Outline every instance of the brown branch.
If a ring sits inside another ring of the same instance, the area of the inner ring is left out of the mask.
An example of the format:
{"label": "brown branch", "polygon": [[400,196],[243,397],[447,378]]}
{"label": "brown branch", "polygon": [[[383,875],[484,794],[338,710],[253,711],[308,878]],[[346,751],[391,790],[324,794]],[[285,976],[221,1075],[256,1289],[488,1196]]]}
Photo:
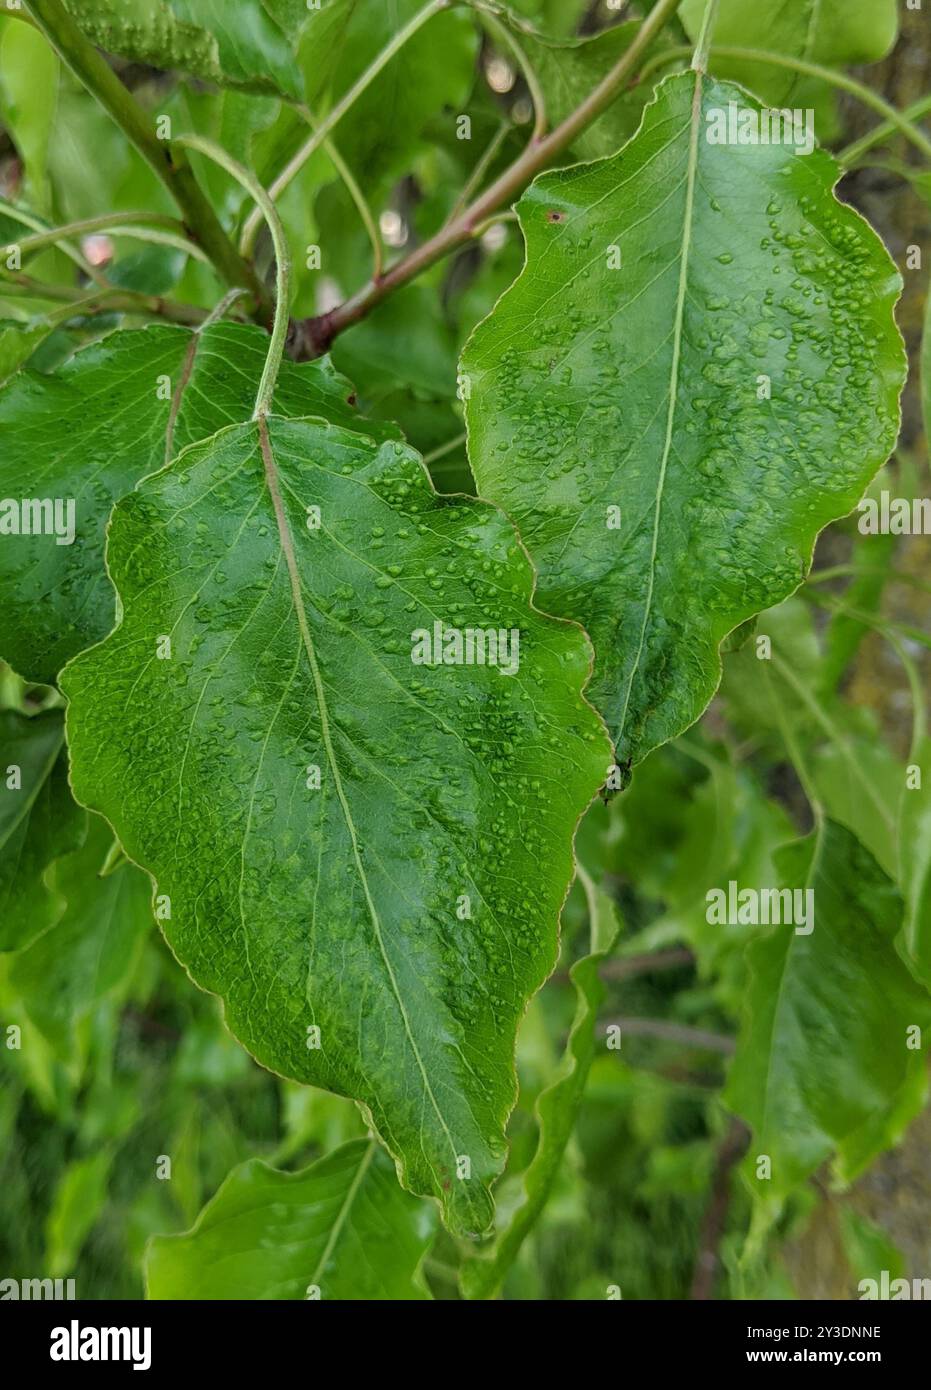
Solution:
{"label": "brown branch", "polygon": [[520,157],[462,212],[441,228],[437,234],[365,286],[362,290],[329,312],[297,322],[292,343],[292,354],[300,361],[323,354],[338,334],[363,319],[385,298],[471,238],[486,219],[525,188],[537,174],[608,107],[640,62],[643,55],[678,7],[679,0],[658,0],[630,47],[583,102],[561,124],[540,140],[532,139]]}
{"label": "brown branch", "polygon": [[679,947],[635,956],[613,958],[603,963],[598,972],[603,979],[614,981],[624,981],[641,975],[675,968],[695,965],[695,957],[689,949],[684,947]]}
{"label": "brown branch", "polygon": [[729,1055],[735,1051],[735,1043],[732,1037],[701,1029],[694,1028],[661,1019],[637,1017],[616,1017],[599,1023],[599,1031],[603,1032],[612,1027],[620,1028],[622,1035],[646,1036],[687,1046]]}
{"label": "brown branch", "polygon": [[703,1301],[712,1299],[714,1287],[720,1264],[719,1245],[725,1229],[730,1197],[731,1170],[742,1159],[749,1143],[750,1131],[743,1121],[734,1118],[718,1149],[712,1178],[711,1195],[704,1219],[689,1297],[693,1300]]}

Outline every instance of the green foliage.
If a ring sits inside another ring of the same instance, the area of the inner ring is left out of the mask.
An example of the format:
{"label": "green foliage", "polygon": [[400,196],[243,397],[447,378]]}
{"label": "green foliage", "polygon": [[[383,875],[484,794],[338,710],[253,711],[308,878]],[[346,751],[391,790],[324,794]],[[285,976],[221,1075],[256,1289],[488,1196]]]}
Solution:
{"label": "green foliage", "polygon": [[[812,895],[812,929],[777,927],[750,949],[751,984],[746,1001],[744,1030],[725,1093],[726,1103],[753,1125],[754,1147],[746,1162],[748,1173],[760,1195],[770,1200],[782,1197],[836,1152],[842,1177],[850,1177],[895,1139],[926,1098],[922,1036],[931,1023],[931,1000],[911,976],[894,948],[903,910],[894,886],[849,832],[827,821],[806,840],[792,845],[779,856],[777,889]],[[769,1158],[772,1169],[760,1177],[760,1155]]]}
{"label": "green foliage", "polygon": [[[0,1278],[74,1277],[80,1299],[569,1300],[856,1296],[860,1279],[925,1272],[905,1224],[880,1201],[920,1164],[931,982],[931,837],[926,535],[865,527],[853,509],[926,493],[931,351],[911,268],[920,230],[887,189],[900,173],[921,194],[931,150],[918,109],[873,130],[859,110],[909,106],[927,35],[893,0],[780,4],[659,0],[608,10],[576,0],[323,0],[29,0],[0,19],[0,1109]],[[813,110],[818,141],[708,138],[718,111],[758,121],[767,103]],[[905,131],[911,163],[880,153]],[[899,274],[883,244],[910,251]]]}
{"label": "green foliage", "polygon": [[478,489],[513,516],[540,571],[540,598],[553,612],[584,622],[597,648],[592,697],[608,721],[620,764],[629,766],[694,722],[720,680],[719,643],[734,627],[793,590],[805,575],[818,529],[849,511],[894,444],[904,360],[891,309],[900,284],[887,254],[865,223],[831,196],[837,166],[819,151],[801,160],[783,146],[709,144],[707,120],[734,103],[756,108],[740,89],[684,74],[664,81],[638,135],[615,157],[540,178],[519,204],[528,247],[526,270],[467,345],[469,453]]}
{"label": "green foliage", "polygon": [[189,1233],[154,1239],[146,1261],[148,1297],[176,1299],[312,1299],[421,1300],[431,1297],[419,1271],[433,1235],[430,1210],[399,1189],[390,1160],[373,1139],[350,1142],[302,1171],[286,1174],[254,1159],[232,1171]]}
{"label": "green foliage", "polygon": [[86,35],[103,48],[122,57],[166,69],[176,69],[197,78],[256,92],[270,91],[294,99],[301,95],[301,80],[293,48],[308,13],[299,0],[237,0],[236,5],[219,5],[210,0],[68,0],[68,5]]}
{"label": "green foliage", "polygon": [[[148,867],[172,902],[165,935],[196,980],[226,998],[229,1025],[259,1060],[277,1072],[360,1098],[396,1155],[413,1190],[441,1195],[455,1226],[482,1232],[492,1214],[482,1188],[501,1167],[504,1123],[514,1098],[509,1066],[517,1020],[554,961],[556,917],[571,873],[569,838],[610,758],[598,721],[579,696],[590,658],[583,636],[532,611],[530,568],[505,519],[485,504],[437,499],[415,453],[394,440],[383,444],[320,421],[271,418],[268,425],[233,426],[180,454],[178,466],[155,475],[119,504],[111,518],[108,566],[120,598],[121,621],[111,638],[71,664],[62,681],[70,701],[72,773],[78,798],[108,815],[132,858]],[[437,622],[457,630],[518,632],[523,649],[493,665],[425,666],[411,662],[411,633],[433,634]],[[472,1177],[456,1179],[458,1155],[470,1156]],[[169,785],[174,811],[168,821],[162,804]],[[168,718],[152,725],[151,709],[165,709]]]}

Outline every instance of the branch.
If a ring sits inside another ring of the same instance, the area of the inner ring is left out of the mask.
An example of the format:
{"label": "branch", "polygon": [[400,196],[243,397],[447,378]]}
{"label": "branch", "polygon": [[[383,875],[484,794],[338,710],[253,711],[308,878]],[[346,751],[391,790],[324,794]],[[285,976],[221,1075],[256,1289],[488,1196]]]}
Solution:
{"label": "branch", "polygon": [[742,1158],[750,1140],[750,1131],[740,1119],[734,1118],[718,1150],[713,1173],[711,1198],[705,1215],[689,1298],[693,1300],[703,1301],[711,1299],[720,1262],[719,1247],[725,1228],[730,1195],[730,1182],[731,1170]]}
{"label": "branch", "polygon": [[148,315],[188,326],[198,326],[207,316],[207,311],[196,306],[142,293],[118,288],[103,287],[94,292],[62,286],[47,284],[20,272],[0,277],[0,290],[5,295],[14,295],[70,305],[74,316],[119,312]]}
{"label": "branch", "polygon": [[337,335],[368,315],[384,298],[471,238],[484,221],[518,193],[611,104],[655,38],[676,10],[680,0],[659,0],[628,49],[583,102],[562,123],[539,141],[533,141],[507,170],[465,210],[445,224],[437,234],[338,307],[325,314],[300,321],[295,325],[294,355],[299,359],[322,355]]}
{"label": "branch", "polygon": [[38,26],[59,55],[79,80],[111,115],[168,190],[181,211],[187,233],[204,251],[222,279],[231,286],[241,286],[249,291],[258,307],[267,308],[269,300],[253,269],[237,252],[196,180],[186,155],[167,141],[161,141],[156,137],[149,117],[84,34],[59,0],[27,0],[28,8]]}
{"label": "branch", "polygon": [[679,947],[636,956],[616,957],[603,963],[598,972],[604,980],[622,981],[652,972],[695,965],[695,957],[690,949],[683,947]]}
{"label": "branch", "polygon": [[[429,0],[426,4],[402,27],[319,124],[313,134],[295,154],[278,176],[269,184],[268,192],[273,201],[277,200],[325,138],[400,48],[434,15],[449,7],[453,0]],[[261,221],[261,214],[256,208],[245,220],[240,240],[240,251],[246,255],[252,250]]]}
{"label": "branch", "polygon": [[633,1036],[648,1036],[708,1051],[714,1051],[727,1055],[733,1054],[736,1045],[732,1037],[702,1029],[697,1029],[665,1020],[639,1017],[616,1017],[600,1023],[599,1028],[603,1031],[616,1026],[621,1032]]}

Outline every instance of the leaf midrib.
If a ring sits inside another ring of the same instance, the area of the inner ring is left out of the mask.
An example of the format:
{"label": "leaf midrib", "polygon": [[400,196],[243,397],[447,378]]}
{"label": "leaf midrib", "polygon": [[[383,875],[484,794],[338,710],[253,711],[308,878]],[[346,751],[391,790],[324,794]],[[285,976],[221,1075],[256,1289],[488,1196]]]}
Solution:
{"label": "leaf midrib", "polygon": [[697,177],[699,120],[702,94],[702,73],[696,70],[690,122],[690,138],[686,182],[686,199],[680,257],[680,268],[677,295],[665,436],[654,505],[654,520],[647,589],[637,651],[630,673],[615,744],[620,753],[633,684],[640,667],[652,607],[663,495],[669,457],[672,449],[673,427],[677,407],[683,323],[688,284],[688,268],[692,237],[695,186]]}
{"label": "leaf midrib", "polygon": [[273,506],[281,545],[288,570],[293,602],[304,647],[310,667],[321,724],[321,733],[336,792],[348,831],[354,860],[383,963],[402,1018],[405,1033],[422,1078],[424,1089],[449,1144],[455,1163],[457,1148],[433,1092],[425,1066],[415,1039],[393,966],[388,955],[379,918],[362,861],[356,828],[345,792],[331,735],[328,706],[304,604],[302,587],[290,528],[281,493],[277,468],[268,431],[267,417],[260,415],[256,421],[266,481]]}

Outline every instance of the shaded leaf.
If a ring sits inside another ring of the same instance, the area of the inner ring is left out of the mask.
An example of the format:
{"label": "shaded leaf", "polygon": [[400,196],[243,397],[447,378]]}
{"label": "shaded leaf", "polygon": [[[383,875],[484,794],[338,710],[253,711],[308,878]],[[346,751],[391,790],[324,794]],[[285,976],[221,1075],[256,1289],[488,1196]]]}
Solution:
{"label": "shaded leaf", "polygon": [[[638,35],[640,20],[630,20],[582,37],[554,37],[540,31],[505,7],[488,6],[517,39],[538,79],[544,96],[548,127],[554,128],[573,112],[616,64]],[[591,160],[615,153],[635,131],[641,119],[643,108],[651,95],[651,88],[644,83],[622,91],[599,117],[575,137],[570,147],[580,158]],[[671,41],[662,33],[644,52],[645,58]],[[513,62],[513,55],[502,45],[503,56]]]}
{"label": "shaded leaf", "polygon": [[15,372],[18,367],[29,358],[35,349],[52,331],[52,325],[40,319],[29,323],[12,320],[0,320],[0,382],[4,381]]}
{"label": "shaded leaf", "polygon": [[55,1192],[46,1225],[46,1266],[52,1279],[71,1275],[84,1242],[98,1219],[106,1199],[107,1187],[113,1155],[107,1148],[71,1163],[65,1169]]}
{"label": "shaded leaf", "polygon": [[[6,517],[0,512],[0,654],[28,679],[53,681],[67,659],[108,633],[114,618],[113,595],[102,564],[105,527],[112,504],[184,446],[249,413],[267,349],[268,337],[257,327],[219,322],[198,334],[168,325],[118,332],[79,351],[51,376],[23,370],[0,393],[0,422],[4,443],[0,466],[0,497],[12,499]],[[325,360],[299,366],[285,361],[274,401],[281,414],[304,414],[324,409],[330,418],[348,423],[356,419],[348,403],[353,388]],[[9,534],[23,495],[48,502],[74,500],[74,544],[59,544],[55,534]]]}
{"label": "shaded leaf", "polygon": [[596,646],[596,668],[591,694],[616,738],[618,763],[633,763],[697,719],[720,679],[719,643],[734,628],[793,590],[806,573],[815,536],[828,521],[850,510],[894,443],[905,360],[891,310],[901,282],[882,244],[863,220],[831,195],[838,166],[820,150],[804,158],[776,145],[718,145],[706,141],[706,117],[731,103],[754,105],[740,89],[689,73],[663,82],[638,134],[616,158],[545,175],[534,183],[518,205],[528,245],[527,269],[472,336],[463,354],[470,458],[480,494],[498,502],[516,522],[540,573],[541,605],[584,622]]}
{"label": "shaded leaf", "polygon": [[[335,132],[338,149],[367,194],[387,193],[393,179],[408,170],[426,123],[442,113],[454,132],[457,115],[463,111],[472,85],[479,37],[471,16],[464,10],[456,9],[433,16],[401,49],[346,113]],[[358,0],[352,10],[340,48],[332,85],[333,99],[344,94],[402,27],[423,7],[422,0]]]}
{"label": "shaded leaf", "polygon": [[464,1263],[460,1277],[464,1294],[470,1299],[490,1297],[501,1285],[522,1244],[547,1203],[570,1140],[595,1051],[597,1011],[605,995],[598,973],[599,966],[612,949],[620,927],[615,905],[609,896],[584,875],[583,880],[589,904],[591,951],[570,968],[570,977],[576,992],[576,1012],[556,1077],[537,1098],[535,1114],[538,1128],[538,1146],[522,1178],[521,1201],[491,1249]]}
{"label": "shaded leaf", "polygon": [[[921,1045],[916,1049],[906,1030],[917,1026],[924,1034],[931,1025],[931,999],[910,975],[895,947],[903,906],[891,881],[850,832],[828,821],[805,840],[786,847],[778,858],[782,886],[814,893],[814,928],[808,936],[783,923],[750,947],[751,975],[745,1018],[725,1092],[726,1104],[752,1126],[754,1133],[745,1168],[752,1187],[760,1197],[781,1198],[834,1154],[840,1177],[851,1178],[877,1153],[891,1144],[924,1102],[925,1062]],[[762,1153],[772,1158],[772,1179],[756,1178],[756,1159]]]}
{"label": "shaded leaf", "polygon": [[352,1140],[298,1173],[283,1172],[254,1159],[234,1169],[202,1212],[191,1231],[177,1236],[156,1236],[149,1244],[146,1261],[147,1294],[152,1299],[232,1300],[424,1300],[430,1297],[420,1269],[433,1237],[432,1209],[400,1189],[391,1161],[374,1139]]}
{"label": "shaded leaf", "polygon": [[46,882],[45,873],[55,859],[79,847],[86,831],[87,814],[74,803],[68,784],[62,710],[54,709],[30,716],[13,709],[0,710],[0,951],[20,949],[56,922],[65,906],[58,888]]}
{"label": "shaded leaf", "polygon": [[32,207],[41,212],[50,212],[51,196],[48,180],[50,140],[57,105],[60,63],[57,55],[41,34],[18,18],[9,18],[0,22],[0,117],[11,135],[24,166],[26,184]]}
{"label": "shaded leaf", "polygon": [[67,905],[59,921],[13,960],[11,982],[33,1022],[64,1058],[73,1051],[75,1027],[101,999],[116,994],[126,983],[144,937],[152,927],[151,886],[147,876],[133,865],[125,862],[104,878],[100,874],[113,841],[112,833],[100,817],[92,817],[86,842],[80,850],[57,860],[52,869],[52,884]]}
{"label": "shaded leaf", "polygon": [[[790,3],[762,6],[754,0],[721,0],[714,28],[714,44],[746,47],[835,67],[878,61],[891,50],[898,32],[897,0],[794,0]],[[809,77],[769,64],[714,57],[714,70],[721,76],[742,82],[772,106],[806,106],[817,100],[823,89]],[[691,39],[697,40],[707,0],[684,0],[679,12]]]}
{"label": "shaded leaf", "polygon": [[297,99],[303,92],[294,51],[307,10],[275,0],[236,0],[235,4],[203,0],[66,0],[68,8],[85,34],[99,47],[125,58],[167,70],[175,70],[206,80],[258,92],[272,92]]}
{"label": "shaded leaf", "polygon": [[[907,949],[923,979],[931,986],[931,738],[924,732],[910,754],[910,775],[902,792],[897,838],[900,858],[900,880],[906,904],[904,934]],[[917,779],[913,769],[919,770]]]}
{"label": "shaded leaf", "polygon": [[[509,522],[486,503],[435,496],[417,454],[394,440],[381,443],[318,420],[272,420],[228,428],[189,450],[118,503],[109,526],[108,567],[120,596],[121,623],[107,641],[76,659],[63,674],[76,795],[109,818],[132,860],[149,869],[172,904],[165,936],[198,984],[224,996],[229,1027],[264,1066],[361,1101],[400,1164],[405,1186],[440,1197],[454,1227],[482,1231],[491,1217],[486,1187],[504,1162],[503,1127],[514,1100],[514,1036],[527,1001],[554,964],[558,915],[571,870],[571,831],[604,774],[608,750],[598,719],[579,694],[588,670],[588,645],[580,631],[539,615],[530,604],[531,570]],[[487,664],[422,665],[412,662],[412,635],[435,624],[520,634],[512,675]],[[165,635],[171,638],[170,660],[157,656]],[[307,528],[313,506],[321,525]]]}

